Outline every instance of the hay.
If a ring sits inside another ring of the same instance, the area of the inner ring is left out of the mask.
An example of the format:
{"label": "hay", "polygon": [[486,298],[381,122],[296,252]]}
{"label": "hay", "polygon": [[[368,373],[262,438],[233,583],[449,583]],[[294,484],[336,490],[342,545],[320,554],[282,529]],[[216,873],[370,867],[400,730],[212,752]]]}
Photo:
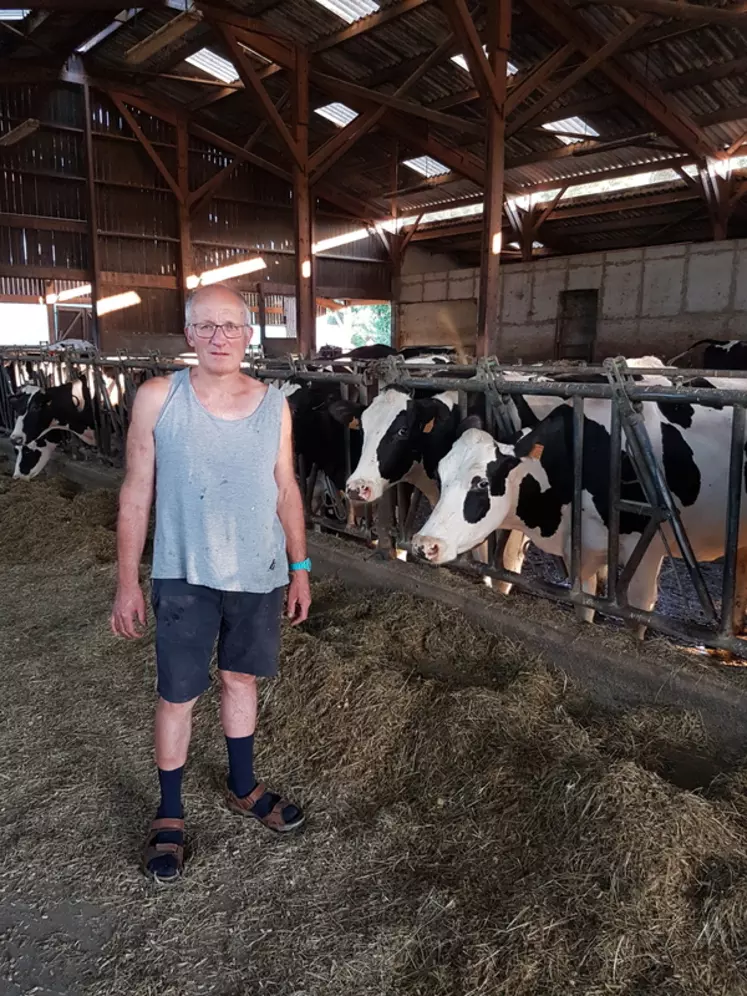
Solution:
{"label": "hay", "polygon": [[[0,542],[0,662],[5,680],[0,705],[0,930],[0,992],[48,991],[86,996],[240,996],[569,996],[737,996],[747,989],[747,768],[724,769],[695,717],[650,710],[604,716],[534,655],[471,627],[458,613],[398,595],[353,592],[332,581],[315,584],[316,610],[307,629],[284,633],[282,678],[262,686],[258,766],[262,774],[308,808],[309,828],[291,841],[274,839],[223,810],[218,799],[225,763],[214,688],[198,706],[184,795],[192,852],[186,879],[169,892],[148,885],[137,869],[137,854],[155,797],[150,728],[153,700],[152,635],[128,644],[106,633],[114,573],[83,534],[111,526],[112,496],[61,498],[50,483],[43,494],[12,488],[1,495],[4,536]],[[52,542],[68,559],[43,558]]]}

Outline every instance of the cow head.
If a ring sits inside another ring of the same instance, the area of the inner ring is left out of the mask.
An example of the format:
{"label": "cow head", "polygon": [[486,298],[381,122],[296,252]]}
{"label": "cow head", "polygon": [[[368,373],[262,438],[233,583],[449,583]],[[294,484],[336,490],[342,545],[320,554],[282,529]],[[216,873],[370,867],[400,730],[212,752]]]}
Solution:
{"label": "cow head", "polygon": [[423,528],[413,539],[413,549],[416,554],[436,564],[446,563],[479,545],[511,515],[516,503],[514,471],[522,462],[514,447],[498,443],[487,432],[469,427],[458,439],[450,451],[439,463],[441,494],[437,504]]}
{"label": "cow head", "polygon": [[[360,460],[347,482],[347,493],[350,500],[368,502],[379,500],[387,488],[404,479],[423,460],[426,444],[432,436],[438,437],[450,420],[457,401],[456,392],[446,392],[435,397],[415,400],[404,390],[391,386],[379,394],[360,416],[359,424],[363,431],[363,442]],[[355,428],[356,422],[354,417],[349,424]]]}
{"label": "cow head", "polygon": [[58,444],[62,439],[63,431],[52,429],[29,444],[15,447],[16,453],[16,459],[13,477],[17,479],[31,480],[40,474],[51,458]]}

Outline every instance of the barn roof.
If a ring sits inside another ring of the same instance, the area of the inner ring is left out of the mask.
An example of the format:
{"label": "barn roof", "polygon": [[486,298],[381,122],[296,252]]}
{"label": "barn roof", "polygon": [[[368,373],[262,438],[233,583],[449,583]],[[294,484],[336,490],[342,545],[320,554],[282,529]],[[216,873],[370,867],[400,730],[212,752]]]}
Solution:
{"label": "barn roof", "polygon": [[[254,0],[186,7],[178,0],[126,12],[108,0],[77,0],[74,10],[63,0],[54,0],[19,19],[0,21],[0,72],[5,81],[87,77],[94,83],[139,95],[142,106],[187,109],[193,123],[242,147],[265,119],[255,97],[231,74],[232,56],[215,22],[224,16],[245,27],[243,50],[284,119],[289,120],[286,72],[268,56],[269,41],[282,36],[307,47],[311,55],[310,147],[319,147],[339,132],[341,122],[394,95],[415,72],[399,107],[389,106],[376,127],[358,139],[325,175],[327,191],[368,222],[396,215],[420,219],[417,236],[435,247],[473,253],[479,248],[479,214],[486,160],[486,106],[466,64],[446,10],[455,0]],[[505,168],[506,191],[522,215],[537,203],[553,203],[538,237],[549,249],[563,252],[712,237],[714,216],[726,196],[729,234],[747,234],[743,154],[747,154],[747,14],[735,7],[660,0],[515,0],[512,17]],[[265,127],[252,146],[260,160],[288,168],[281,142]],[[489,5],[478,1],[470,10],[484,41]],[[430,220],[430,214],[454,209],[463,216]],[[335,104],[338,123],[315,111]]]}

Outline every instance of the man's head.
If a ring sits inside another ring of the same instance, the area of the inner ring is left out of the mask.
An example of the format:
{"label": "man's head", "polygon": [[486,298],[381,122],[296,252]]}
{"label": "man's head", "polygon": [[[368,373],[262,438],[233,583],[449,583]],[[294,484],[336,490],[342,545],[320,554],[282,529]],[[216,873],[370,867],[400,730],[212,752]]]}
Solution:
{"label": "man's head", "polygon": [[199,365],[210,373],[225,374],[237,371],[244,357],[251,334],[248,309],[244,300],[239,293],[222,285],[214,285],[196,290],[187,301],[185,319],[185,333],[188,343],[197,355]]}

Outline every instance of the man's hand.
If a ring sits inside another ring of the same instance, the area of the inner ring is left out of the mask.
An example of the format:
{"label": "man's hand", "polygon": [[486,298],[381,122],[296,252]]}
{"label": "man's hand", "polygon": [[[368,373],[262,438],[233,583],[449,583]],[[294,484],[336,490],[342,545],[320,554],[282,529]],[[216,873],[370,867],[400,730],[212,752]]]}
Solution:
{"label": "man's hand", "polygon": [[302,623],[307,619],[311,603],[311,596],[309,576],[306,571],[293,571],[288,592],[287,609],[287,615],[291,622],[291,625],[296,626]]}
{"label": "man's hand", "polygon": [[117,590],[110,622],[111,629],[114,634],[130,639],[139,638],[143,635],[146,627],[146,605],[140,584],[135,584],[124,587],[120,585]]}

